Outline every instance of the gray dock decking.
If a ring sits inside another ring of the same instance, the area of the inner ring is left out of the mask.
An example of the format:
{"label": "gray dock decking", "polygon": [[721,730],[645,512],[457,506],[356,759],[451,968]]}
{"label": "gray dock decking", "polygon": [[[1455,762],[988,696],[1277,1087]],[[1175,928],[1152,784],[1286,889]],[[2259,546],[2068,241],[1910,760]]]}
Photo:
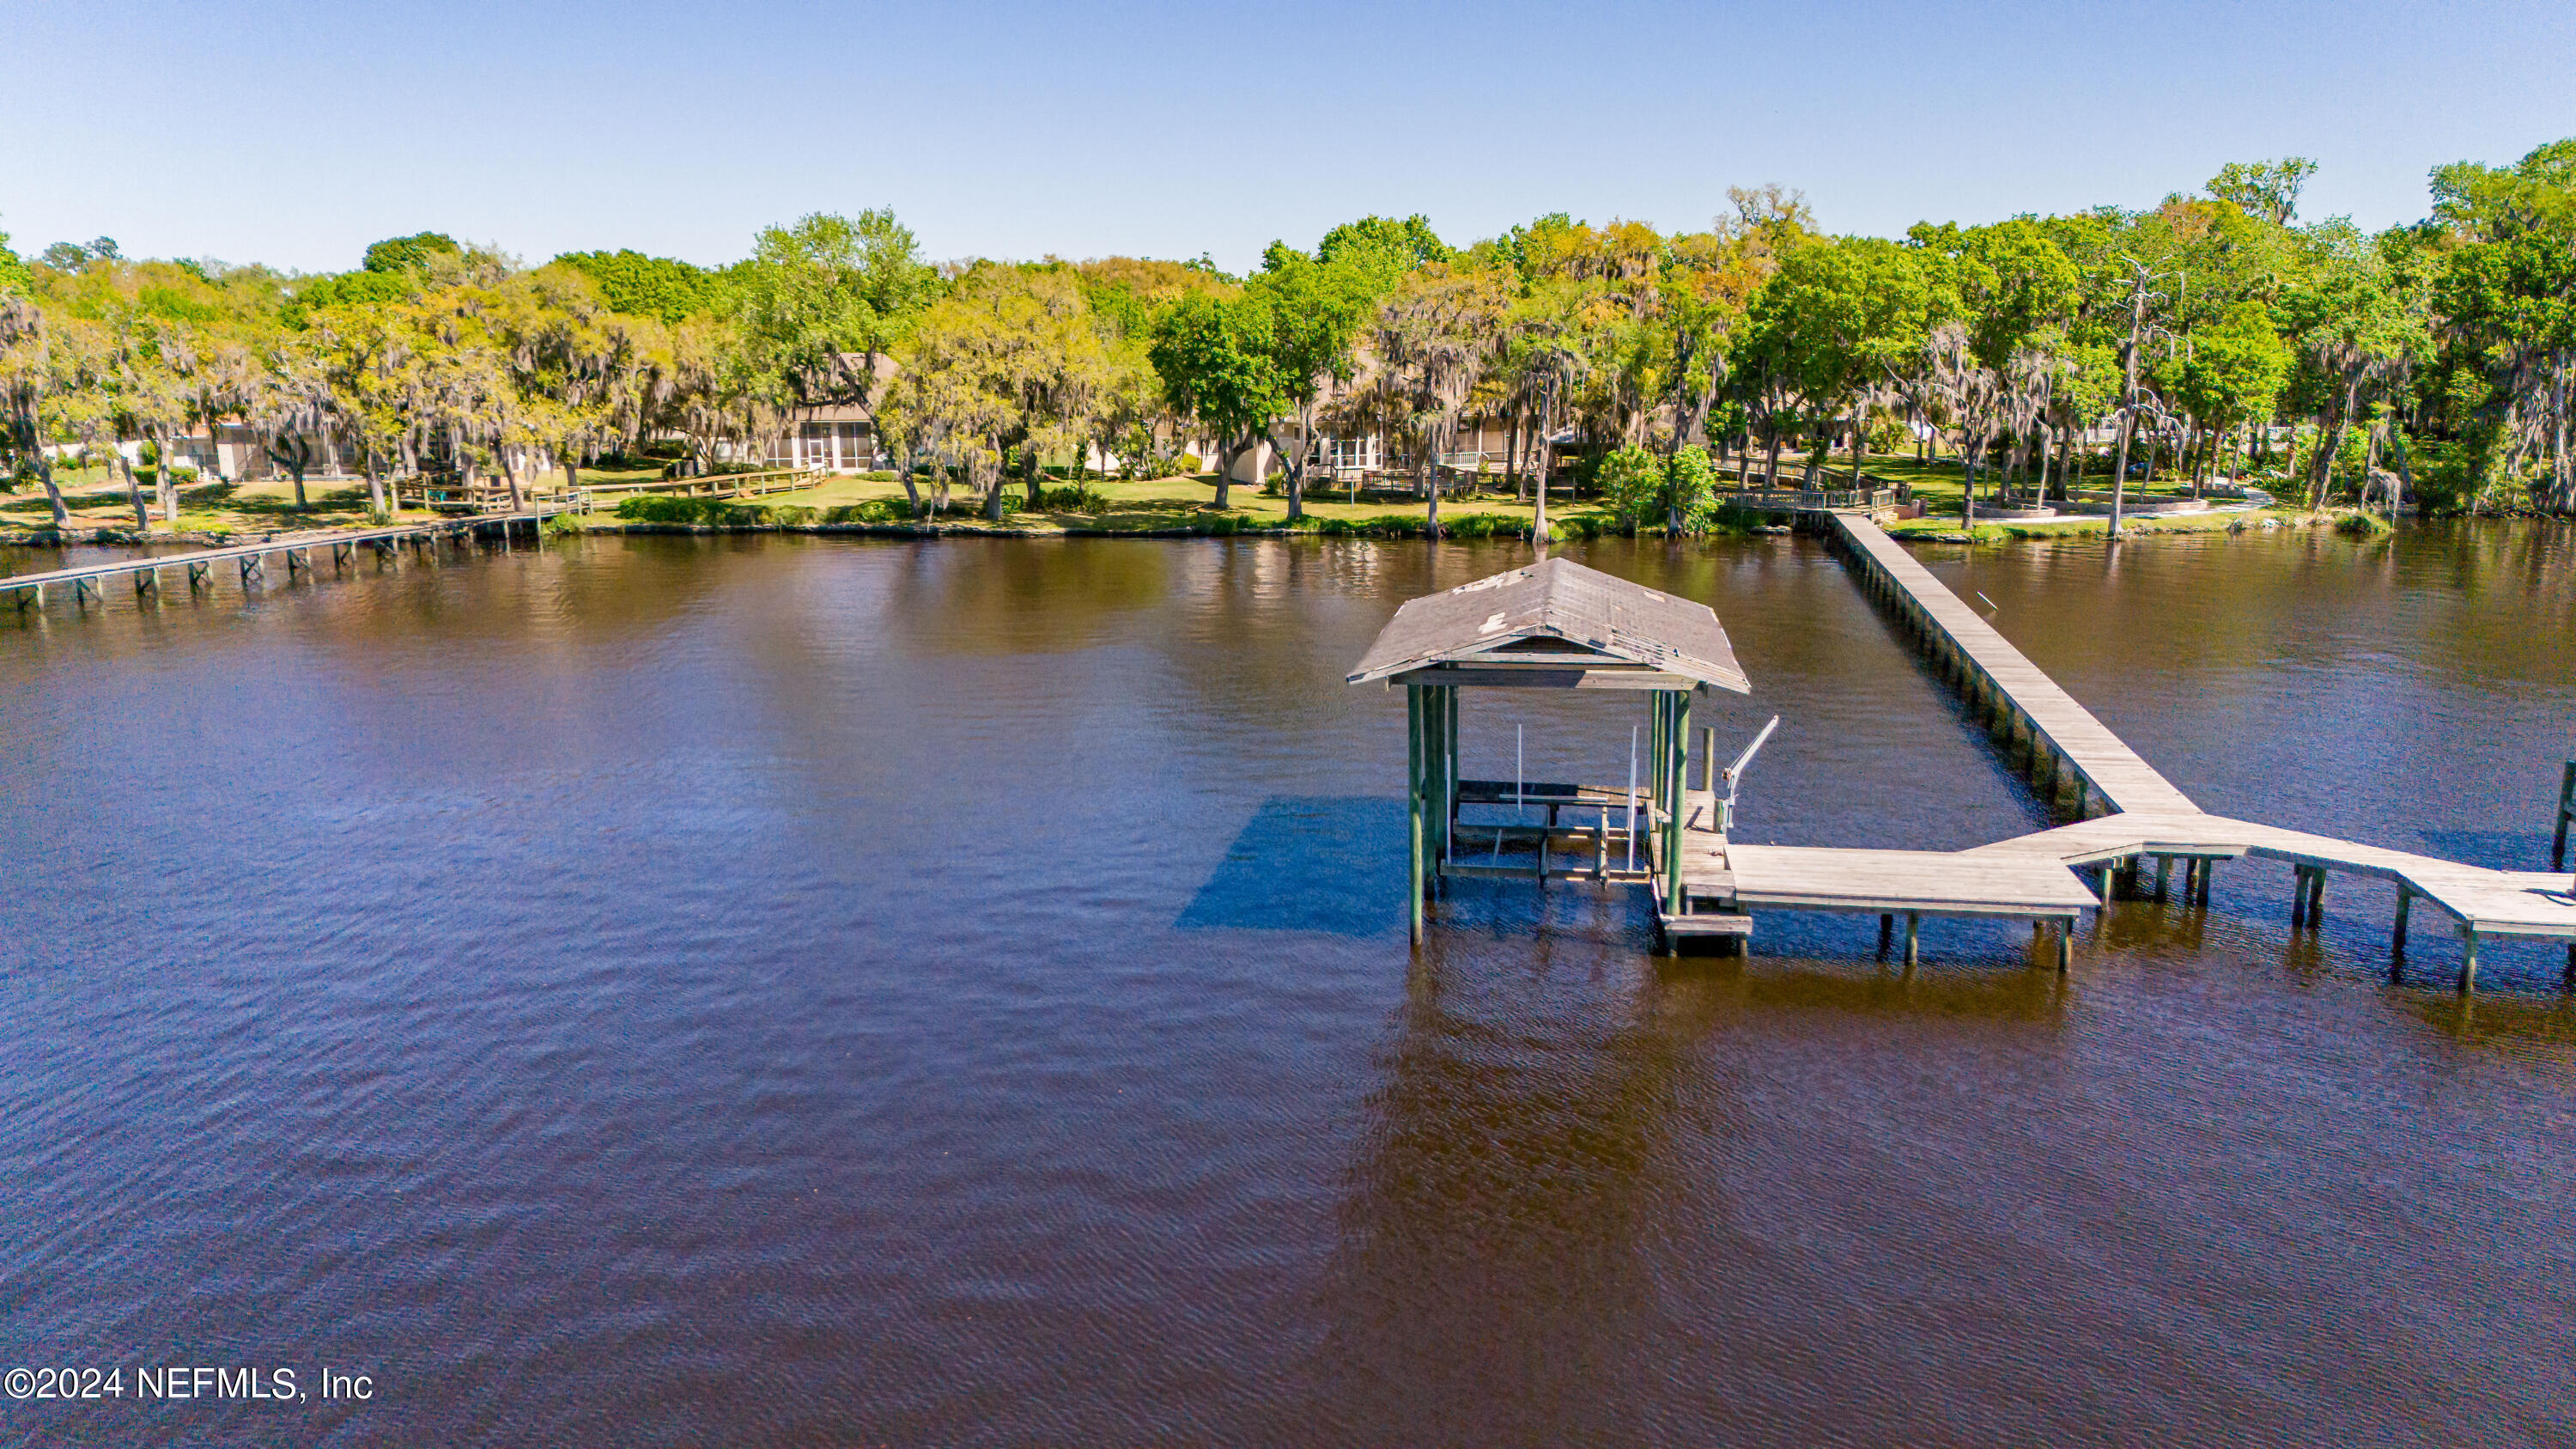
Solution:
{"label": "gray dock decking", "polygon": [[[2293,924],[2311,923],[2321,909],[2326,873],[2338,871],[2390,881],[2400,890],[2394,951],[2402,958],[2411,900],[2424,899],[2449,917],[2463,944],[2460,987],[2473,986],[2479,936],[2507,935],[2569,942],[2569,984],[2576,984],[2576,879],[2557,873],[2502,871],[2207,814],[1862,514],[1835,511],[1820,514],[1866,586],[1920,630],[1937,672],[1968,699],[1980,718],[2000,725],[2006,758],[2020,757],[2054,809],[2072,781],[2075,823],[1957,852],[1744,845],[1725,841],[1696,809],[1684,832],[1684,875],[1693,907],[1854,912],[1906,917],[1909,961],[1917,917],[2001,916],[2068,925],[2080,910],[2106,903],[2113,868],[2186,861],[2199,902],[2206,905],[2209,874],[2220,860],[2251,858],[2288,862],[2300,872]],[[2078,869],[2100,872],[2102,894],[2082,883]],[[2061,935],[2060,967],[2069,955]]]}

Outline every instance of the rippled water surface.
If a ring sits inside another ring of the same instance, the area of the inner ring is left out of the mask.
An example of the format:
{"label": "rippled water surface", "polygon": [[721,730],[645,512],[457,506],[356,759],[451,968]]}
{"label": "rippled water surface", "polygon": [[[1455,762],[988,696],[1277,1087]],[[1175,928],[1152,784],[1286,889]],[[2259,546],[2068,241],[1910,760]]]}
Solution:
{"label": "rippled water surface", "polygon": [[[1911,976],[1874,961],[1874,921],[1764,917],[1751,959],[1655,960],[1641,900],[1460,882],[1418,957],[1402,930],[1402,695],[1340,679],[1400,600],[1522,561],[1499,545],[581,539],[167,602],[0,615],[0,902],[0,1365],[126,1367],[123,1401],[0,1401],[0,1443],[177,1445],[2564,1443],[2576,1438],[2576,1030],[2554,945],[2490,945],[2472,1003],[2446,990],[2458,947],[2422,910],[2405,979],[2388,981],[2389,893],[2337,880],[2322,933],[2290,933],[2288,867],[2230,866],[2209,914],[2130,902],[2083,926],[2071,975],[2036,968],[2014,929],[1936,922]],[[2300,534],[1926,555],[2044,667],[2207,808],[2495,865],[2540,869],[2576,689],[2569,543],[2524,526],[2360,542]],[[1588,548],[1575,557],[1712,603],[1757,687],[1711,712],[1729,743],[1784,717],[1748,788],[1740,834],[1785,842],[1960,847],[2038,827],[2038,807],[1831,556],[1806,539]],[[1467,768],[1507,773],[1519,726],[1533,777],[1620,778],[1637,705],[1469,697]],[[302,1401],[134,1401],[134,1366],[293,1368]],[[323,1368],[371,1378],[368,1402],[320,1401]]]}

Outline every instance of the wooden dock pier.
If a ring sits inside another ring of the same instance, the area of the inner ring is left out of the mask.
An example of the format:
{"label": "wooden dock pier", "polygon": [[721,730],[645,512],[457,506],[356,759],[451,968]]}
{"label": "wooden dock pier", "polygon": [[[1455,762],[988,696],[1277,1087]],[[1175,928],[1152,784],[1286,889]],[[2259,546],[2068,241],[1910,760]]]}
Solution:
{"label": "wooden dock pier", "polygon": [[[2413,901],[2423,899],[2448,916],[2462,944],[2459,987],[2474,987],[2479,941],[2496,935],[2548,939],[2568,944],[2566,983],[2576,987],[2576,881],[2562,873],[2500,871],[2212,815],[2204,811],[2094,717],[1863,514],[1835,510],[1821,517],[1867,589],[1913,626],[1935,673],[1962,695],[2008,761],[2021,769],[2052,808],[2071,808],[2072,824],[1936,858],[1997,864],[2013,861],[2092,873],[2096,902],[2107,903],[2121,878],[2142,894],[2144,867],[2155,863],[2157,899],[2167,898],[2174,863],[2183,863],[2185,903],[2206,907],[2213,873],[2220,862],[2250,858],[2288,863],[2294,868],[2292,925],[2313,930],[2320,919],[2328,874],[2340,872],[2388,881],[2399,891],[2391,954],[2401,970]],[[2576,766],[2562,787],[2560,819],[2576,789]],[[1890,863],[1892,873],[1919,870]]]}
{"label": "wooden dock pier", "polygon": [[[1407,603],[1350,680],[1404,679],[1413,705],[1414,939],[1423,931],[1423,902],[1447,875],[1649,885],[1664,941],[1748,937],[1756,910],[1878,914],[1882,954],[1903,922],[1905,962],[1917,960],[1921,922],[1946,918],[2029,920],[2035,935],[2053,929],[2057,969],[2070,967],[2074,927],[2084,910],[2105,907],[2118,891],[2169,900],[2177,862],[2184,906],[2206,909],[2220,863],[2255,858],[2293,866],[2292,929],[2314,930],[2322,917],[2328,876],[2339,871],[2396,885],[2392,975],[2402,973],[2413,903],[2422,899],[2448,918],[2461,943],[2460,990],[2474,989],[2480,940],[2504,935],[2566,943],[2566,984],[2576,988],[2576,880],[2562,873],[2502,871],[2211,815],[2195,804],[1876,526],[1865,510],[1813,510],[1867,591],[1910,624],[1934,672],[1962,695],[2003,756],[2067,824],[1965,851],[1759,846],[1732,842],[1713,736],[1703,736],[1699,787],[1691,788],[1690,693],[1712,682],[1749,691],[1712,614],[1707,620],[1725,667],[1672,667],[1675,650],[1632,622],[1570,621],[1517,604],[1485,613],[1479,595],[1567,565],[1555,560]],[[1556,687],[1655,689],[1646,789],[1460,779],[1456,767],[1456,695],[1459,684],[1544,684]],[[2558,849],[2576,812],[2576,764],[2571,764],[2558,801]],[[1469,823],[1465,807],[1509,804],[1510,823]],[[1490,843],[1483,861],[1458,851],[1459,842]],[[1601,581],[1663,604],[1666,597],[1609,579]],[[1696,622],[1675,616],[1659,622],[1687,633]],[[1519,818],[1543,808],[1543,824]]]}
{"label": "wooden dock pier", "polygon": [[315,571],[315,550],[327,550],[334,566],[345,566],[364,548],[385,559],[403,547],[434,548],[443,542],[459,546],[474,536],[506,536],[523,529],[535,537],[546,518],[570,508],[569,504],[524,510],[517,513],[438,518],[359,530],[270,536],[257,542],[198,551],[127,558],[64,569],[0,577],[0,593],[18,612],[43,607],[49,590],[65,590],[76,607],[103,601],[106,580],[129,579],[138,598],[159,596],[165,572],[180,570],[191,593],[210,588],[218,565],[231,564],[243,585],[265,580],[268,564],[281,561],[289,579]]}

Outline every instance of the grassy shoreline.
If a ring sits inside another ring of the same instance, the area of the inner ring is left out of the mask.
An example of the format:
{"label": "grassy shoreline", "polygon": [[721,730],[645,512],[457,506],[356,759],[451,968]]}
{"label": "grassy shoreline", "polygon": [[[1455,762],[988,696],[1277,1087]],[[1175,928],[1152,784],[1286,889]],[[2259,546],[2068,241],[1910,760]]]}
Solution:
{"label": "grassy shoreline", "polygon": [[[1353,497],[1337,490],[1312,492],[1305,500],[1305,518],[1290,524],[1285,496],[1237,485],[1224,511],[1214,508],[1214,478],[1204,475],[1129,482],[1090,480],[1082,505],[1025,509],[1023,489],[1011,487],[1012,510],[997,522],[985,520],[975,499],[960,495],[943,514],[913,519],[900,483],[837,475],[809,489],[713,506],[707,518],[689,521],[620,519],[604,509],[565,525],[560,531],[651,533],[813,532],[906,537],[1128,536],[1133,537],[1286,536],[1414,538],[1427,534],[1427,509],[1405,493]],[[137,531],[121,480],[65,478],[72,528],[54,531],[41,493],[22,492],[0,503],[0,544],[21,546],[189,544],[210,547],[260,538],[329,533],[371,526],[364,488],[336,480],[308,485],[309,508],[297,509],[283,479],[184,489],[179,526]],[[1954,464],[1870,463],[1872,475],[1907,482],[1930,509],[1929,517],[1891,522],[1890,535],[1911,543],[1988,544],[2102,536],[2108,521],[2098,516],[2022,522],[1979,522],[1973,534],[1962,534],[1956,515],[1962,478]],[[2123,536],[2248,531],[2337,525],[2355,511],[2276,508],[2125,519]],[[1458,538],[1528,538],[1535,509],[1503,493],[1442,499],[1443,532]],[[1581,538],[1618,533],[1615,521],[1595,505],[1551,501],[1550,522],[1558,537]],[[621,475],[589,472],[585,482],[627,482]],[[1730,536],[1749,531],[1740,518],[1715,532]],[[429,516],[411,509],[397,521],[421,521]]]}

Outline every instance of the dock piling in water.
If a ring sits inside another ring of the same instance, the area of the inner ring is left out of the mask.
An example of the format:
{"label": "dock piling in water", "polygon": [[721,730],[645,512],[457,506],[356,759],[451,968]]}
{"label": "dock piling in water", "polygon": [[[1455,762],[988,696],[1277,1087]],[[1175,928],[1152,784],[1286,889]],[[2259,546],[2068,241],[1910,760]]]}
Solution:
{"label": "dock piling in water", "polygon": [[2562,785],[2555,821],[2551,870],[2557,872],[2565,870],[2565,855],[2570,819],[2576,817],[2576,760],[2566,761],[2562,774]]}

